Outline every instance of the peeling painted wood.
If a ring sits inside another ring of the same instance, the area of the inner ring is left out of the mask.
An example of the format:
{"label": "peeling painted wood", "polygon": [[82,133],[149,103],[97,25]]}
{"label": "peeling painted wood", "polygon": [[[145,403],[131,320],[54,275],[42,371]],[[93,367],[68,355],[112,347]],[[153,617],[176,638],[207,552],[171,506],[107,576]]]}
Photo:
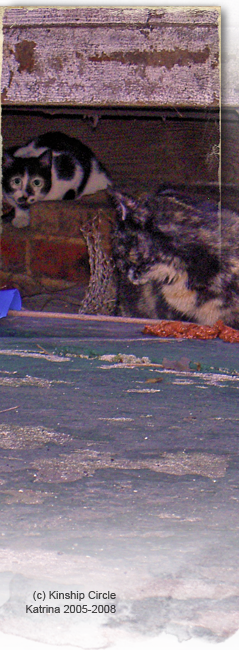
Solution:
{"label": "peeling painted wood", "polygon": [[[204,6],[206,10],[215,8],[222,7],[222,20],[223,26],[228,25],[238,24],[239,20],[239,7],[238,0],[201,0],[200,3],[196,0],[190,0],[190,9],[203,11]],[[110,6],[119,12],[126,9],[132,13],[132,22],[136,21],[134,17],[136,11],[140,17],[141,12],[146,10],[152,12],[157,11],[161,6],[165,11],[165,0],[157,0],[157,8],[149,3],[146,5],[144,0],[137,0],[137,5],[132,7],[132,0],[111,0]],[[52,12],[56,8],[73,12],[76,7],[72,5],[72,0],[65,0],[64,7],[59,7],[57,0],[49,0],[46,7],[45,0],[32,0],[31,4],[33,15],[40,8],[44,9],[46,17],[48,12]],[[93,12],[99,8],[104,8],[104,12],[109,11],[109,4],[108,0],[95,0],[93,7],[91,1],[83,0],[78,0],[77,5],[77,10],[80,6],[82,15],[84,15],[84,11],[91,11],[93,17]],[[167,0],[167,9],[180,8],[185,6],[188,8],[189,4],[189,0]],[[15,0],[8,0],[4,5],[12,11],[18,11],[28,5],[28,3],[23,1],[20,8]],[[10,13],[6,19],[11,24]],[[37,16],[36,23],[37,25]]]}
{"label": "peeling painted wood", "polygon": [[50,105],[54,104],[100,106],[167,106],[214,107],[219,105],[220,86],[219,79],[219,10],[185,10],[137,8],[127,9],[32,9],[15,8],[5,11],[3,22],[4,34],[2,80],[2,104]]}
{"label": "peeling painted wood", "polygon": [[79,8],[65,7],[60,9],[47,7],[29,8],[18,7],[6,8],[4,14],[4,26],[13,27],[23,25],[39,26],[39,23],[44,26],[57,25],[67,25],[81,26],[85,24],[94,28],[96,24],[111,24],[118,25],[123,24],[142,25],[174,24],[204,24],[217,25],[220,12],[220,7],[214,7],[209,8],[175,7],[137,7],[131,8],[109,7],[99,8],[95,7]]}

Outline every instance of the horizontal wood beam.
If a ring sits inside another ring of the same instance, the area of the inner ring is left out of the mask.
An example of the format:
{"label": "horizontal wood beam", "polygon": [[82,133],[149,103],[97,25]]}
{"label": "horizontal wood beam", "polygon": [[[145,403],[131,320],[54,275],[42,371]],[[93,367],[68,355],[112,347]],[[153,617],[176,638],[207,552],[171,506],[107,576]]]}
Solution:
{"label": "horizontal wood beam", "polygon": [[165,107],[180,106],[196,108],[218,107],[220,94],[219,49],[220,10],[214,7],[205,9],[177,8],[77,8],[61,9],[49,8],[15,8],[5,9],[3,17],[3,30],[4,34],[2,78],[2,105],[39,105],[92,106]]}

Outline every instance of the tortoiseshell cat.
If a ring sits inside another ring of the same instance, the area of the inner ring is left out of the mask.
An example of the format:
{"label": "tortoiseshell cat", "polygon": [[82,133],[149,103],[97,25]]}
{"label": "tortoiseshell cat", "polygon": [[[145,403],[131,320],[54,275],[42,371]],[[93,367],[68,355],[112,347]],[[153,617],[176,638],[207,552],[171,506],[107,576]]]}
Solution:
{"label": "tortoiseshell cat", "polygon": [[27,226],[30,220],[29,214],[30,206],[37,201],[66,200],[77,200],[83,195],[92,194],[111,185],[111,181],[106,171],[90,149],[81,142],[60,132],[49,132],[31,141],[27,145],[20,147],[13,147],[4,152],[2,168],[3,199],[12,206],[13,210],[7,216],[14,226],[19,228]]}
{"label": "tortoiseshell cat", "polygon": [[109,191],[116,205],[118,215],[116,229],[112,240],[114,257],[118,278],[118,314],[140,317],[178,319],[191,321],[210,325],[221,319],[228,325],[239,328],[239,215],[227,209],[219,210],[218,205],[210,200],[198,199],[172,189],[163,189],[156,195],[137,200],[118,192]]}

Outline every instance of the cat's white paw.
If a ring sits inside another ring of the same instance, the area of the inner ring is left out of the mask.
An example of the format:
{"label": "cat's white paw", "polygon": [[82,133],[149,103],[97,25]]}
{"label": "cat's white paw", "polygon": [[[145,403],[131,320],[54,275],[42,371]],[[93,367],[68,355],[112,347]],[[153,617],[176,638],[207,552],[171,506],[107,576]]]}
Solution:
{"label": "cat's white paw", "polygon": [[30,222],[30,217],[28,213],[19,211],[15,216],[12,222],[11,222],[14,227],[19,228],[23,228],[28,226]]}

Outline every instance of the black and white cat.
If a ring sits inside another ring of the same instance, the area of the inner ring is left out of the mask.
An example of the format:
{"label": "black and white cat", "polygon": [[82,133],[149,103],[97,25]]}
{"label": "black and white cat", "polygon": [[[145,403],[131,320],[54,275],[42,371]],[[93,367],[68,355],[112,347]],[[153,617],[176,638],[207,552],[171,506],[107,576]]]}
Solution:
{"label": "black and white cat", "polygon": [[69,200],[78,200],[81,196],[94,193],[111,185],[111,180],[106,171],[90,149],[80,141],[60,132],[49,132],[32,140],[24,146],[11,148],[5,151],[3,155],[2,173],[3,199],[13,207],[10,214],[14,226],[18,228],[28,226],[30,219],[29,213],[31,205],[38,201]]}
{"label": "black and white cat", "polygon": [[164,189],[158,193],[138,200],[110,189],[109,191],[117,208],[117,223],[112,239],[113,253],[118,279],[118,314],[122,315],[151,318],[188,320],[211,326],[220,318],[230,326],[239,328],[239,215],[227,209],[219,211],[218,204],[209,200],[201,199],[170,189]]}

